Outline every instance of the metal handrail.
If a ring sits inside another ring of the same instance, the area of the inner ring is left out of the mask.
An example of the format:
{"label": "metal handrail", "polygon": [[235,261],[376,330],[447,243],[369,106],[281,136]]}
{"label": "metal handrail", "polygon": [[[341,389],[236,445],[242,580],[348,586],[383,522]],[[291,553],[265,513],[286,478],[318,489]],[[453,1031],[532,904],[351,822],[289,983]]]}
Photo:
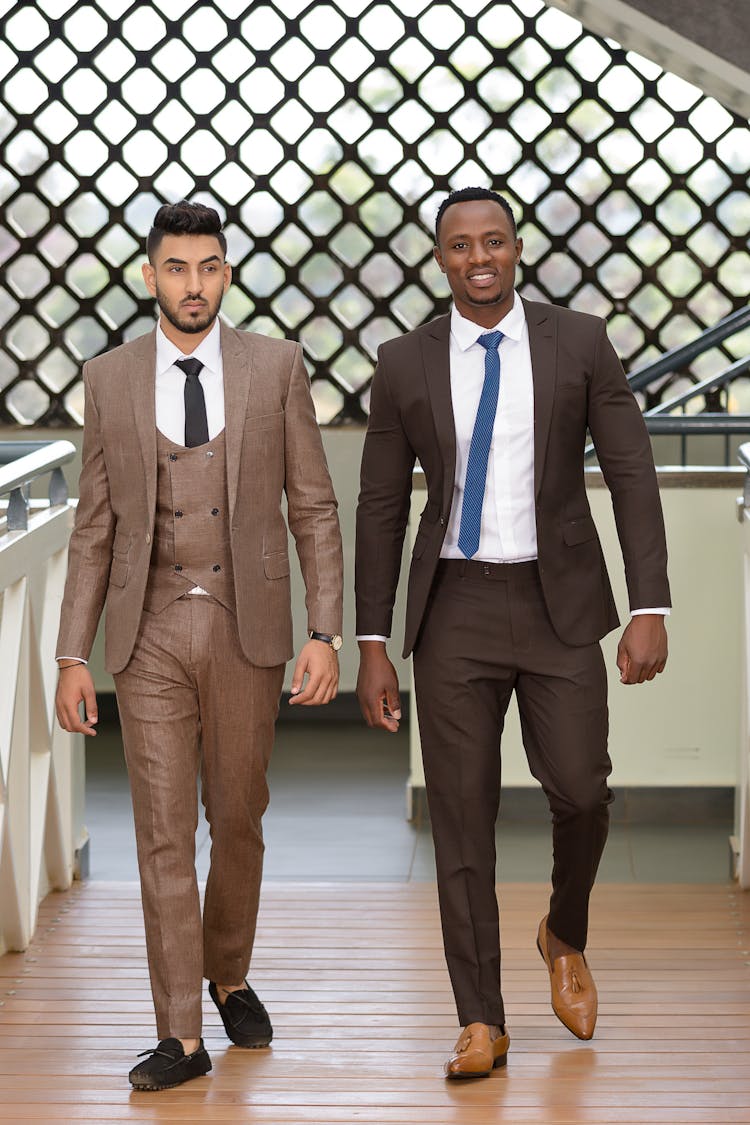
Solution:
{"label": "metal handrail", "polygon": [[[684,392],[645,411],[643,417],[651,434],[676,434],[705,433],[725,435],[750,433],[750,415],[705,412],[692,416],[681,414],[674,416],[669,414],[692,399],[731,382],[735,378],[750,372],[750,355],[737,360],[721,371],[698,382]],[[670,373],[687,364],[718,343],[750,326],[750,305],[730,315],[689,343],[671,350],[657,360],[628,375],[628,382],[633,393],[642,389],[661,376]],[[590,443],[585,446],[584,457],[587,461],[595,455],[595,445]]]}
{"label": "metal handrail", "polygon": [[42,442],[0,442],[0,495],[9,494],[6,512],[6,527],[8,531],[26,530],[28,526],[28,503],[27,486],[35,479],[47,472],[51,474],[48,494],[50,506],[64,505],[68,498],[68,490],[62,467],[76,457],[76,447],[68,440]]}
{"label": "metal handrail", "polygon": [[689,363],[718,343],[750,326],[750,305],[732,313],[711,328],[707,329],[694,340],[679,346],[667,352],[657,360],[649,363],[631,373],[628,377],[631,388],[634,392],[642,389],[661,376],[675,371]]}
{"label": "metal handrail", "polygon": [[693,415],[661,415],[657,416],[643,415],[649,434],[706,434],[725,435],[750,433],[750,414],[711,413],[707,412]]}
{"label": "metal handrail", "polygon": [[737,360],[722,371],[700,381],[681,394],[667,400],[644,412],[644,417],[654,417],[671,411],[700,395],[717,388],[750,371],[750,355]]}

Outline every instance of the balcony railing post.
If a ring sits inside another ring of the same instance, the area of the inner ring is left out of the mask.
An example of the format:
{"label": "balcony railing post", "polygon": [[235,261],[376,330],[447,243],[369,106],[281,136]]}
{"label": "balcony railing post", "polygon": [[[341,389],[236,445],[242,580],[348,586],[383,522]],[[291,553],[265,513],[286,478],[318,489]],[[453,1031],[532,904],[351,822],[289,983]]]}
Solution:
{"label": "balcony railing post", "polygon": [[[39,901],[51,889],[68,887],[75,873],[76,855],[86,838],[83,822],[84,761],[82,736],[66,734],[56,723],[54,704],[56,681],[54,644],[66,570],[66,553],[73,521],[62,466],[75,458],[76,447],[68,441],[0,443],[0,501],[7,499],[6,506],[0,505],[0,649],[3,658],[0,679],[0,951],[26,949],[35,931]],[[48,499],[31,499],[31,482],[50,474]]]}
{"label": "balcony railing post", "polygon": [[741,445],[737,457],[746,470],[743,490],[741,520],[743,525],[744,563],[743,569],[744,581],[742,708],[741,734],[739,750],[738,777],[735,804],[735,833],[733,842],[736,872],[740,885],[745,889],[750,888],[750,441]]}

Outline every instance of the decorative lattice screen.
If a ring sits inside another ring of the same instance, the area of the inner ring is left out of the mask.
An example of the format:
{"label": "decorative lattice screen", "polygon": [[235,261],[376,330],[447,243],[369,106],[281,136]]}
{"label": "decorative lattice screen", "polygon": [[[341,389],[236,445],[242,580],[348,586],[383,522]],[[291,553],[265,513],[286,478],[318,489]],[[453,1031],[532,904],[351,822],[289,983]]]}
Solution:
{"label": "decorative lattice screen", "polygon": [[[143,238],[158,204],[184,196],[215,204],[225,216],[235,283],[224,304],[227,318],[238,325],[299,338],[306,349],[321,423],[362,419],[377,345],[445,308],[446,286],[431,257],[431,225],[438,201],[452,187],[483,183],[504,191],[516,206],[525,243],[522,292],[606,315],[615,344],[630,367],[687,338],[747,300],[750,136],[748,124],[655,64],[585,32],[575,20],[536,0],[370,3],[363,0],[198,3],[46,0],[43,5],[10,4],[0,22],[0,194],[5,208],[0,237],[0,324],[0,421],[57,424],[81,420],[80,361],[152,326],[153,308],[140,279]],[[715,349],[695,364],[695,378],[724,366],[732,351]]]}

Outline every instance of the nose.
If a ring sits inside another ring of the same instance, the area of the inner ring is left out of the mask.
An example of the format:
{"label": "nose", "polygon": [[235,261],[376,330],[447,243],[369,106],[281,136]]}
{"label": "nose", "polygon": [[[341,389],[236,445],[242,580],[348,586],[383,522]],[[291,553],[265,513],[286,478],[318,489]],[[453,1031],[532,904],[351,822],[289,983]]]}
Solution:
{"label": "nose", "polygon": [[489,251],[485,243],[481,239],[471,243],[469,252],[470,260],[472,265],[487,263],[490,259]]}
{"label": "nose", "polygon": [[187,271],[185,277],[186,289],[189,295],[198,295],[202,292],[203,284],[202,272],[198,269]]}

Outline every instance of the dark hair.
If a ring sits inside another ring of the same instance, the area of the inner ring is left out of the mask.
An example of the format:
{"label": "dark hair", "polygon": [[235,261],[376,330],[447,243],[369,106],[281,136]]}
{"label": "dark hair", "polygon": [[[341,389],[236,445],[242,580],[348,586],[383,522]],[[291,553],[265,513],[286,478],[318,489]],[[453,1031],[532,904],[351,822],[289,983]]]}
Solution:
{"label": "dark hair", "polygon": [[452,205],[464,202],[483,200],[490,200],[499,204],[505,212],[510,222],[514,240],[517,236],[516,221],[509,203],[504,197],[489,189],[481,187],[465,187],[451,192],[441,203],[437,212],[435,223],[435,242],[439,244],[439,234],[441,222],[445,211]]}
{"label": "dark hair", "polygon": [[178,235],[212,235],[216,237],[225,257],[227,246],[226,238],[222,231],[221,218],[216,210],[202,204],[183,200],[173,204],[165,204],[159,208],[154,218],[152,226],[147,237],[146,248],[149,260],[153,265],[154,257],[165,234]]}

